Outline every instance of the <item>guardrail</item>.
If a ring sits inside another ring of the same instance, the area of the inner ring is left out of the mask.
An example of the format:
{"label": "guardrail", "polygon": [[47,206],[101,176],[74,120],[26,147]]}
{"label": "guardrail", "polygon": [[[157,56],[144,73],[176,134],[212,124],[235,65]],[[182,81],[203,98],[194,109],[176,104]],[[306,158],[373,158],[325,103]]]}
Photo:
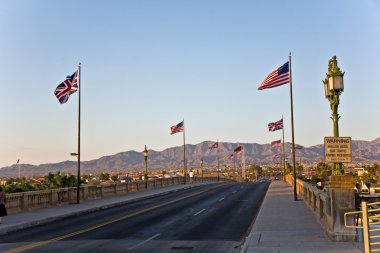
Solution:
{"label": "guardrail", "polygon": [[[363,229],[363,235],[364,247],[365,253],[380,252],[380,202],[368,203],[364,201],[361,204],[361,211],[346,212],[344,216],[345,226],[348,228]],[[354,215],[355,225],[350,225],[348,221],[353,219],[347,218]]]}
{"label": "guardrail", "polygon": [[[76,187],[72,187],[68,188],[63,188],[46,190],[6,194],[6,207],[9,214],[30,211],[55,206],[66,205],[76,203],[77,189]],[[174,178],[167,178],[148,180],[147,185],[145,181],[134,181],[123,183],[112,183],[95,186],[91,186],[85,185],[80,187],[80,201],[88,201],[118,195],[124,195],[133,192],[155,189],[177,185],[184,183],[184,177],[176,177]],[[192,177],[192,183],[213,182],[220,180],[221,181],[233,181],[229,179],[221,177],[219,179],[216,177]],[[187,178],[187,183],[189,183],[191,179]]]}

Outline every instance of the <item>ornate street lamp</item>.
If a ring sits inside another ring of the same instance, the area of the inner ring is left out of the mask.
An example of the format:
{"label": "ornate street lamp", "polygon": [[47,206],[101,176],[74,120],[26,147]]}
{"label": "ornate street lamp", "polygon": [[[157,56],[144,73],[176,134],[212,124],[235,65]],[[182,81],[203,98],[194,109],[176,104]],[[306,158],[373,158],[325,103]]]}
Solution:
{"label": "ornate street lamp", "polygon": [[145,148],[143,152],[145,163],[145,169],[144,178],[145,184],[145,188],[148,189],[148,173],[147,171],[148,167],[147,163],[148,155],[148,151],[146,146],[145,144]]}
{"label": "ornate street lamp", "polygon": [[[338,113],[339,97],[341,93],[342,93],[344,89],[344,85],[343,80],[344,72],[342,72],[338,66],[338,63],[335,55],[329,60],[328,67],[328,72],[326,75],[326,79],[322,82],[324,83],[325,97],[329,100],[332,113],[332,117],[334,133],[334,137],[339,137],[338,121],[340,117]],[[342,163],[334,163],[334,166],[332,172],[333,175],[343,175]]]}

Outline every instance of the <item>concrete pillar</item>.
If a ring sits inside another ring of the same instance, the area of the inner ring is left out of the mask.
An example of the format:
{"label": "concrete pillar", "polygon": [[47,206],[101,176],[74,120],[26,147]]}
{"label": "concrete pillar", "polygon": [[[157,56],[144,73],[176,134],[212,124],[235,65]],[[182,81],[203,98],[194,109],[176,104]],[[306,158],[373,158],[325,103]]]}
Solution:
{"label": "concrete pillar", "polygon": [[[338,175],[334,176],[329,176],[329,184],[327,190],[326,208],[328,228],[327,234],[332,240],[337,241],[354,241],[356,238],[356,233],[355,229],[346,228],[344,224],[344,214],[347,212],[355,211],[355,201],[354,184],[354,180],[352,176],[346,175]],[[349,224],[354,224],[354,221],[349,221],[348,220]],[[354,218],[354,215],[349,218]]]}

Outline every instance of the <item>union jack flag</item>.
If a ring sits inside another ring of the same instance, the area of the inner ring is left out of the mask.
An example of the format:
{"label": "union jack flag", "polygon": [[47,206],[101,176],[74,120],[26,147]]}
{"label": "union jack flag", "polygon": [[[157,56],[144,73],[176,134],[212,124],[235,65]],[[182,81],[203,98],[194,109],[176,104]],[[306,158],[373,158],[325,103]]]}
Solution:
{"label": "union jack flag", "polygon": [[78,90],[78,71],[75,71],[71,76],[67,76],[65,81],[58,85],[54,92],[55,95],[61,104],[63,104],[67,102],[69,98],[69,96]]}
{"label": "union jack flag", "polygon": [[240,145],[234,149],[234,153],[237,154],[241,154],[243,149],[241,145]]}
{"label": "union jack flag", "polygon": [[268,130],[270,131],[274,131],[278,130],[283,129],[283,119],[280,120],[276,122],[270,123],[268,125]]}
{"label": "union jack flag", "polygon": [[208,148],[211,150],[215,148],[218,148],[218,142],[216,142]]}
{"label": "union jack flag", "polygon": [[276,70],[270,73],[266,78],[260,85],[259,90],[260,90],[277,87],[285,84],[290,83],[290,79],[289,62],[286,62],[286,63]]}
{"label": "union jack flag", "polygon": [[170,127],[171,131],[171,135],[172,135],[179,132],[183,132],[184,130],[184,121],[181,122],[176,125]]}

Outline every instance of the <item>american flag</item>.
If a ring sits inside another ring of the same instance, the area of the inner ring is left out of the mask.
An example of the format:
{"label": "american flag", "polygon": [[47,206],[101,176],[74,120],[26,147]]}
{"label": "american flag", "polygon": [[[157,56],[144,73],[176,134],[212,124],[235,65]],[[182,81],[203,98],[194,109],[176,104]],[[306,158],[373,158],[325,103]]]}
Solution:
{"label": "american flag", "polygon": [[181,122],[176,125],[170,127],[171,132],[171,136],[172,135],[179,132],[183,132],[184,130],[184,121]]}
{"label": "american flag", "polygon": [[234,155],[235,154],[232,154],[228,156],[227,159],[232,159]]}
{"label": "american flag", "polygon": [[268,130],[270,131],[274,131],[278,130],[283,129],[283,119],[280,120],[276,122],[270,123],[268,125]]}
{"label": "american flag", "polygon": [[241,154],[243,149],[241,145],[240,145],[234,149],[234,153],[237,154]]}
{"label": "american flag", "polygon": [[213,145],[209,146],[210,151],[211,150],[215,148],[218,148],[218,142],[215,142]]}
{"label": "american flag", "polygon": [[290,83],[290,81],[289,62],[286,62],[286,63],[276,70],[270,73],[266,78],[260,85],[261,86],[257,89],[260,90],[277,87],[285,84]]}
{"label": "american flag", "polygon": [[271,142],[271,147],[274,147],[272,148],[277,147],[281,147],[281,140],[279,140]]}
{"label": "american flag", "polygon": [[65,81],[58,85],[54,92],[55,95],[61,104],[63,104],[67,102],[69,98],[70,95],[78,90],[78,71],[75,71],[71,76],[67,76]]}

